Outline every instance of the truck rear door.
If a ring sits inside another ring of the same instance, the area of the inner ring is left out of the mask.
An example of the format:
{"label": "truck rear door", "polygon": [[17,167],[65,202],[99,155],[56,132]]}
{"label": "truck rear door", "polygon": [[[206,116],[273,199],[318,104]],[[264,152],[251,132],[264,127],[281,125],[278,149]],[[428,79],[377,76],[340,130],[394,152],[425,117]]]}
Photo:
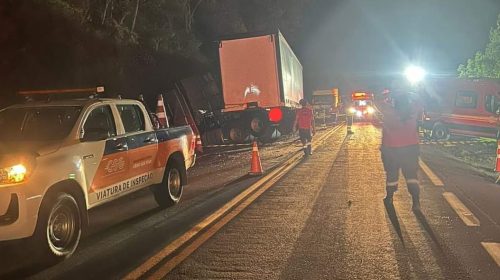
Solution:
{"label": "truck rear door", "polygon": [[260,107],[266,108],[281,106],[277,55],[276,44],[274,35],[263,36],[221,41],[219,49],[220,63],[223,93],[225,106],[225,110],[230,111],[244,110],[248,104],[256,104]]}

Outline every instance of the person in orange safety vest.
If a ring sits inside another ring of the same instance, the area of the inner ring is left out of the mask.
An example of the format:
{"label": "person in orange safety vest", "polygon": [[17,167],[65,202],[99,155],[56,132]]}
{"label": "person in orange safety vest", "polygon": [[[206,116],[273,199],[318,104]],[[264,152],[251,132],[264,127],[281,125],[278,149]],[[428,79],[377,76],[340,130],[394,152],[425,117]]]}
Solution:
{"label": "person in orange safety vest", "polygon": [[386,176],[386,197],[383,199],[385,204],[391,206],[393,202],[393,195],[398,187],[399,170],[401,169],[404,176],[408,190],[412,197],[412,209],[415,211],[420,211],[420,203],[419,199],[420,191],[417,175],[418,168],[419,148],[418,120],[422,112],[421,102],[416,98],[411,97],[413,95],[408,89],[402,88],[397,88],[390,92],[391,93],[382,100],[375,98],[375,104],[377,108],[383,115],[382,133],[381,156]]}
{"label": "person in orange safety vest", "polygon": [[307,106],[308,103],[304,98],[299,101],[301,108],[296,111],[296,117],[294,125],[294,129],[296,132],[297,128],[299,132],[299,136],[303,146],[303,150],[306,156],[308,155],[312,155],[312,149],[311,145],[312,137],[315,133],[315,129],[314,118],[313,110]]}

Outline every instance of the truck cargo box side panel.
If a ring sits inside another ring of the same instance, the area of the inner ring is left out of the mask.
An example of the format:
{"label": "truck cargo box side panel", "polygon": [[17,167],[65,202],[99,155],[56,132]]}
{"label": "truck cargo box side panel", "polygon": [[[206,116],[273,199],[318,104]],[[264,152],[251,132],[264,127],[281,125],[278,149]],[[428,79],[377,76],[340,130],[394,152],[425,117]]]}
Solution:
{"label": "truck cargo box side panel", "polygon": [[298,59],[293,52],[290,47],[281,33],[277,33],[279,34],[279,46],[281,70],[281,74],[283,90],[283,98],[287,107],[297,107],[299,102],[303,97],[303,77],[302,73],[303,69]]}
{"label": "truck cargo box side panel", "polygon": [[225,111],[242,110],[249,103],[257,102],[258,106],[263,108],[276,107],[281,105],[278,76],[276,51],[274,35],[263,36],[233,40],[222,40],[219,50],[222,83]]}
{"label": "truck cargo box side panel", "polygon": [[193,111],[197,112],[200,110],[213,112],[215,110],[222,109],[223,105],[222,97],[219,90],[216,82],[210,73],[207,73],[203,75],[194,76],[181,80],[177,85],[182,89],[180,89],[185,96]]}

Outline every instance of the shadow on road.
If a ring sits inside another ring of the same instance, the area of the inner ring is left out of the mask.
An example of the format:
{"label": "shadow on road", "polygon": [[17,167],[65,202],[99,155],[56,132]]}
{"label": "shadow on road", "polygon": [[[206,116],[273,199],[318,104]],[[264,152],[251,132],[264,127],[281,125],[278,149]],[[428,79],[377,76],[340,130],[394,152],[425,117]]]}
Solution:
{"label": "shadow on road", "polygon": [[[411,240],[407,238],[405,243],[404,235],[408,237],[408,233],[403,225],[400,224],[394,205],[384,203],[389,218],[401,242],[402,247],[402,251],[398,250],[396,245],[396,252],[400,273],[405,278],[415,276],[420,279],[427,279],[431,276],[424,266],[424,263],[420,257],[418,248],[413,244]],[[440,240],[431,226],[423,212],[419,211],[413,211],[417,221],[421,228],[425,231],[427,240],[430,242],[429,247],[436,262],[442,272],[444,277],[448,279],[470,279],[470,277],[465,269],[464,269],[448,247]]]}
{"label": "shadow on road", "polygon": [[433,242],[437,245],[436,248],[442,253],[443,250],[437,237],[435,233],[431,227],[423,213],[419,210],[418,211],[414,211],[414,213],[418,221],[421,226],[425,231]]}
{"label": "shadow on road", "polygon": [[398,219],[396,211],[393,204],[386,203],[384,202],[385,207],[389,218],[399,238],[402,243],[403,247],[405,247],[405,244],[404,239],[402,233],[401,227]]}
{"label": "shadow on road", "polygon": [[36,247],[33,246],[33,243],[26,239],[16,240],[5,243],[0,246],[0,264],[0,279],[24,279],[36,274],[51,266],[53,263],[44,263],[38,260],[37,257]]}
{"label": "shadow on road", "polygon": [[[412,241],[412,239],[408,237],[408,233],[404,224],[400,224],[394,205],[384,203],[388,216],[401,242],[401,246],[395,244],[395,251],[399,272],[402,279],[433,279],[433,278],[426,269],[424,262],[418,252],[418,249]],[[404,236],[407,236],[406,242]]]}
{"label": "shadow on road", "polygon": [[25,279],[38,273],[39,273],[51,265],[45,264],[33,264],[21,269],[17,269],[9,272],[5,274],[0,274],[0,279]]}
{"label": "shadow on road", "polygon": [[433,253],[436,259],[438,264],[447,278],[452,279],[471,279],[471,278],[466,269],[465,269],[449,247],[443,242],[439,239],[435,232],[432,228],[423,212],[419,211],[415,211],[414,213],[418,222],[421,227],[427,234],[429,239],[433,241],[433,246],[430,246]]}

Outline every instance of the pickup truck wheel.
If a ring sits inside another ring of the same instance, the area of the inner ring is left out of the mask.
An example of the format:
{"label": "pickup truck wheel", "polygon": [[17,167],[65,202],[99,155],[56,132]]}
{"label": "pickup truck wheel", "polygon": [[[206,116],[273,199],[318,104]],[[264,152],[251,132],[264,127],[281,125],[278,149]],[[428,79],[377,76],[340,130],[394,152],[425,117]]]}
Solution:
{"label": "pickup truck wheel", "polygon": [[177,166],[176,164],[168,164],[164,176],[162,183],[156,186],[153,191],[155,199],[158,204],[161,208],[166,208],[174,205],[178,203],[182,195],[183,189],[181,174],[181,170]]}
{"label": "pickup truck wheel", "polygon": [[37,242],[42,248],[43,260],[50,262],[58,262],[72,255],[78,246],[82,232],[82,226],[79,206],[74,197],[66,193],[59,193],[52,198],[48,198],[42,205],[37,226],[35,233],[35,238]]}
{"label": "pickup truck wheel", "polygon": [[449,139],[449,132],[446,126],[441,124],[436,124],[438,125],[435,125],[432,131],[432,137],[437,140]]}

